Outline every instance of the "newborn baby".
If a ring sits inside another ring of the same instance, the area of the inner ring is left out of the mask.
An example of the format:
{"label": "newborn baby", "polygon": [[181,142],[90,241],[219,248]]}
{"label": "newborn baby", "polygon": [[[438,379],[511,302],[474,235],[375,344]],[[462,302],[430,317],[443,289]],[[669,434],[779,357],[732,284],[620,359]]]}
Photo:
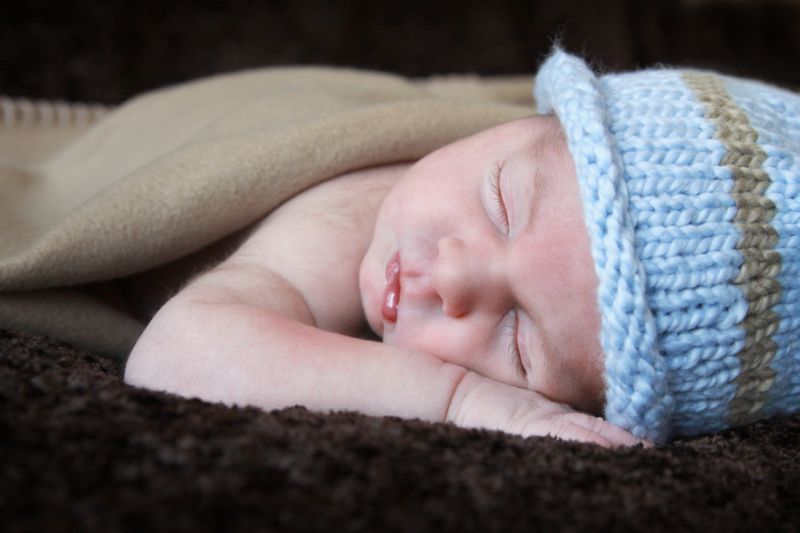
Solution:
{"label": "newborn baby", "polygon": [[[573,165],[559,123],[554,117],[533,117],[498,126],[438,150],[415,164],[374,168],[339,177],[298,195],[268,216],[224,263],[195,279],[156,315],[132,352],[126,371],[127,382],[209,399],[270,408],[299,404],[318,409],[342,409],[443,421],[528,434],[552,434],[609,444],[633,443],[637,440],[600,419],[578,413],[558,402],[600,415],[603,389],[596,283]],[[385,344],[355,338],[366,320]],[[539,420],[542,409],[552,421]]]}
{"label": "newborn baby", "polygon": [[[777,327],[794,302],[780,299],[792,281],[781,278],[781,264],[793,265],[798,253],[782,239],[798,225],[795,217],[782,218],[781,194],[795,190],[799,172],[781,142],[789,131],[789,146],[797,149],[799,99],[788,92],[730,78],[731,95],[726,95],[723,79],[708,73],[657,71],[597,79],[580,60],[557,51],[539,73],[536,96],[542,115],[503,124],[447,146],[416,162],[361,170],[334,178],[291,199],[259,223],[230,258],[194,279],[156,314],[128,358],[126,382],[210,400],[271,409],[299,404],[318,410],[352,409],[369,414],[414,417],[527,435],[549,435],[613,446],[715,430],[798,408],[793,331]],[[384,343],[363,338],[365,321]],[[744,163],[730,155],[737,150],[751,155]],[[783,112],[795,113],[773,131]]]}

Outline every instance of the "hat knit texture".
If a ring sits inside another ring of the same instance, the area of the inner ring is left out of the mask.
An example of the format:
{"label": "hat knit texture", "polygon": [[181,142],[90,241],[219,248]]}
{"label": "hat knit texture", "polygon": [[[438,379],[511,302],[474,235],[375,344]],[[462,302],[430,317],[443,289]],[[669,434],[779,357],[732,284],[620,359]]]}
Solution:
{"label": "hat knit texture", "polygon": [[767,84],[696,70],[660,69],[596,76],[581,59],[557,49],[539,70],[534,91],[540,113],[555,113],[562,124],[575,165],[598,279],[598,299],[601,316],[601,345],[605,354],[606,418],[636,435],[659,442],[745,424],[761,418],[800,410],[800,95]]}

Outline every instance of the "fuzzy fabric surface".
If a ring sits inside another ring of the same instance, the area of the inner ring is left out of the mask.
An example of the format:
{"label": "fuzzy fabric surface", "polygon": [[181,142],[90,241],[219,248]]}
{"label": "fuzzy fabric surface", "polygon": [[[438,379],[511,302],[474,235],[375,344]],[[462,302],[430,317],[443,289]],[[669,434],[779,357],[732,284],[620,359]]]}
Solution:
{"label": "fuzzy fabric surface", "polygon": [[786,417],[660,448],[603,449],[594,445],[561,442],[548,438],[521,438],[497,432],[466,430],[450,425],[340,413],[324,415],[299,407],[270,412],[222,406],[128,387],[121,381],[121,364],[44,338],[0,329],[0,518],[4,531],[193,531],[314,530],[485,531],[584,530],[750,530],[791,531],[800,526],[800,442],[800,416]]}

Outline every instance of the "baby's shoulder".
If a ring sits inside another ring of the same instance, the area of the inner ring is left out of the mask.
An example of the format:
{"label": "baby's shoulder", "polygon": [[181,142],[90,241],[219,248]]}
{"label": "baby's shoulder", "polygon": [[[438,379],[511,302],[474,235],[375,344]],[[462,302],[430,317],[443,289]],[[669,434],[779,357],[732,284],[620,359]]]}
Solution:
{"label": "baby's shoulder", "polygon": [[333,178],[296,196],[282,205],[255,226],[252,232],[226,262],[236,267],[229,271],[233,277],[239,272],[267,272],[276,275],[300,294],[315,318],[315,323],[321,328],[348,334],[361,329],[363,318],[358,279],[359,267],[372,239],[377,213],[384,197],[405,170],[405,166],[393,165],[362,170]]}
{"label": "baby's shoulder", "polygon": [[409,165],[392,165],[364,169],[337,176],[304,191],[281,205],[254,226],[230,259],[238,264],[247,263],[270,268],[274,271],[293,277],[302,276],[322,279],[335,272],[344,274],[349,271],[356,272],[372,238],[377,214],[383,199]]}
{"label": "baby's shoulder", "polygon": [[251,265],[300,274],[314,275],[321,279],[356,268],[374,230],[374,219],[384,196],[409,165],[398,164],[369,168],[342,174],[301,192],[252,225],[200,251],[173,262],[119,281],[115,286],[121,293],[114,299],[123,301],[124,308],[146,321],[173,295],[191,279],[232,258]]}
{"label": "baby's shoulder", "polygon": [[336,238],[336,242],[343,244],[342,240],[347,237],[350,242],[361,239],[371,239],[377,212],[385,196],[409,165],[405,163],[368,168],[346,173],[327,180],[300,193],[284,203],[253,227],[251,235],[257,242],[267,237],[270,241],[278,236],[282,239],[302,237],[311,240]]}
{"label": "baby's shoulder", "polygon": [[368,212],[377,209],[385,196],[400,176],[406,171],[410,164],[400,163],[356,170],[339,175],[322,182],[296,195],[274,211],[272,215],[278,215],[285,212],[299,209],[303,210],[306,215],[310,212],[322,213],[347,213]]}

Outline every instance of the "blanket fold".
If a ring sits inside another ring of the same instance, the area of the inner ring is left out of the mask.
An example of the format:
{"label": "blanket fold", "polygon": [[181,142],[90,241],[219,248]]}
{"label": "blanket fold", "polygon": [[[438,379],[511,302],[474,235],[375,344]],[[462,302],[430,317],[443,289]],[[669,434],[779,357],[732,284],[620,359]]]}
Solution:
{"label": "blanket fold", "polygon": [[529,77],[483,79],[471,76],[411,80],[386,74],[318,67],[255,70],[217,76],[147,93],[105,114],[101,109],[35,104],[17,105],[5,99],[0,136],[0,324],[46,334],[96,352],[126,356],[145,324],[86,291],[81,285],[119,279],[152,269],[197,251],[249,225],[297,193],[331,177],[360,168],[417,159],[443,145],[486,128],[533,113]]}

